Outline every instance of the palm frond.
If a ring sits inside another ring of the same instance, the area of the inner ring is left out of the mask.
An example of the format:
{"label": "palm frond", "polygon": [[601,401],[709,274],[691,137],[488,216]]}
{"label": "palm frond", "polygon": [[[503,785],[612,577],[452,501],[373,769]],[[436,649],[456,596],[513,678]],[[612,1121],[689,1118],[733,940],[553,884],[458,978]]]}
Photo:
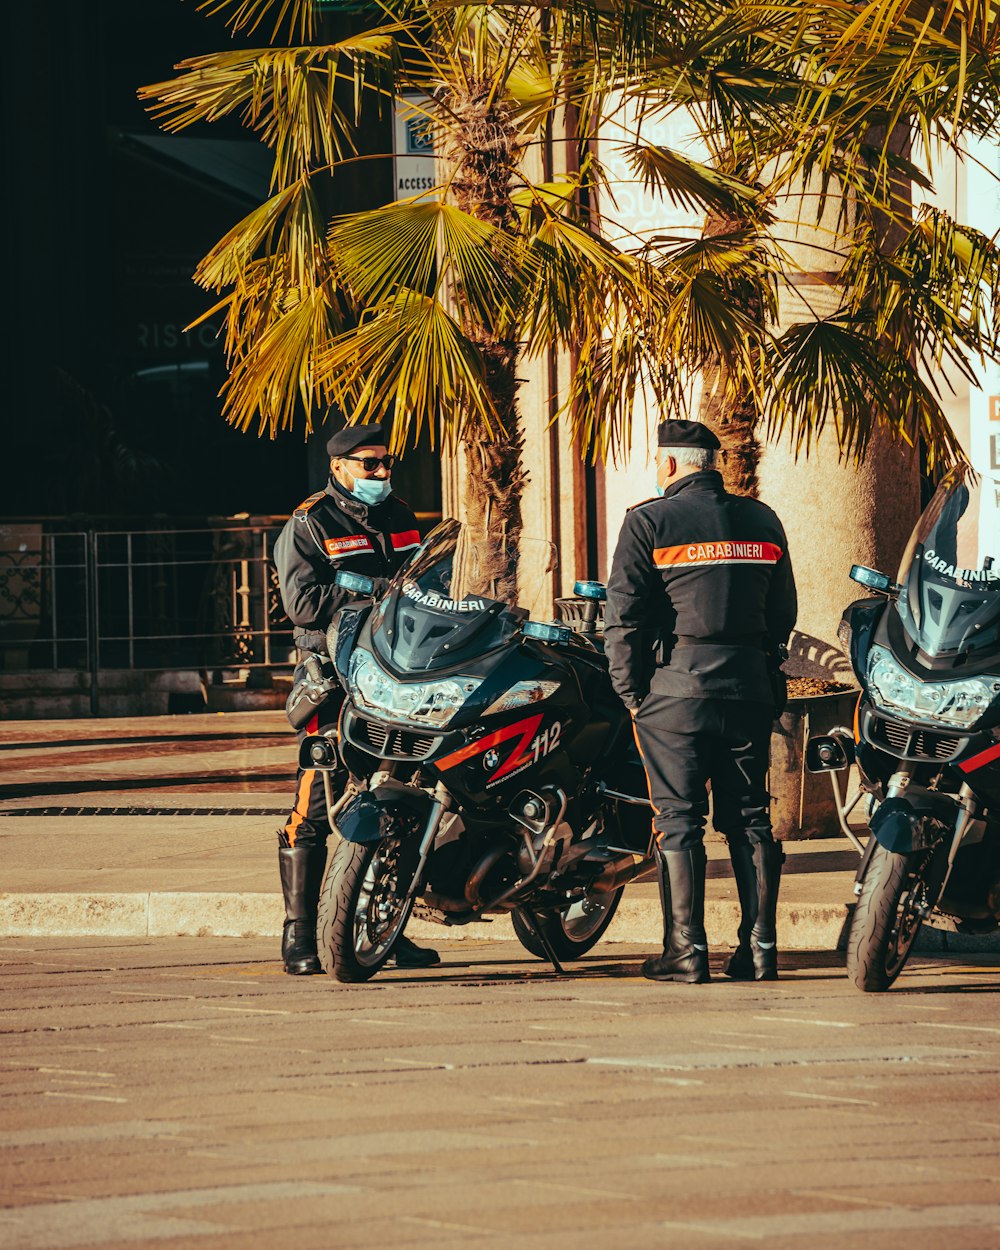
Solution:
{"label": "palm frond", "polygon": [[492,328],[503,328],[518,315],[528,279],[527,259],[507,234],[446,202],[400,202],[375,210],[361,212],[334,219],[329,236],[331,257],[343,282],[359,306],[373,311],[395,300],[400,290],[419,290],[428,294],[448,282],[463,322],[474,321]]}
{"label": "palm frond", "polygon": [[[257,301],[246,291],[234,292],[230,328],[234,343],[230,351],[230,376],[223,391],[225,419],[245,432],[257,421],[258,433],[268,432],[273,438],[278,430],[291,429],[294,423],[297,409],[301,404],[307,434],[311,429],[311,414],[317,406],[318,390],[327,393],[317,373],[317,359],[338,319],[327,289],[319,286],[297,294],[287,293],[277,309],[264,272],[254,293]],[[250,302],[258,303],[254,309],[245,307]]]}
{"label": "palm frond", "polygon": [[970,359],[999,353],[1000,343],[1000,256],[996,241],[971,228],[958,226],[943,209],[925,208],[896,248],[884,254],[872,228],[856,232],[844,269],[844,284],[851,316],[871,323],[875,335],[892,343],[900,351],[907,348],[920,364],[933,389],[951,370],[976,385],[976,374]]}
{"label": "palm frond", "polygon": [[[355,152],[355,121],[362,93],[369,85],[386,90],[396,59],[395,29],[387,28],[361,34],[335,44],[312,47],[269,48],[209,54],[182,61],[177,68],[186,71],[176,78],[139,89],[139,99],[157,101],[151,111],[161,127],[173,133],[200,121],[212,121],[236,113],[275,151],[275,184],[280,188],[302,176],[315,163],[330,165]],[[337,97],[338,82],[350,80],[355,90],[355,118],[346,115]]]}
{"label": "palm frond", "polygon": [[710,166],[665,147],[641,143],[619,145],[629,166],[647,190],[658,190],[673,203],[686,210],[704,209],[732,217],[760,214],[765,197],[760,188],[745,183]]}
{"label": "palm frond", "polygon": [[226,286],[239,283],[251,262],[261,252],[278,253],[287,258],[286,285],[297,288],[307,284],[315,267],[317,251],[322,245],[322,224],[317,202],[309,182],[300,180],[274,195],[235,226],[217,243],[199,264],[195,272],[195,281],[204,287],[220,291]]}
{"label": "palm frond", "polygon": [[523,331],[529,353],[536,353],[549,346],[573,347],[583,325],[602,324],[606,313],[609,289],[617,285],[629,290],[644,267],[644,263],[623,253],[596,233],[562,215],[543,209],[536,218],[525,220],[526,247],[532,268],[533,285],[523,318]]}
{"label": "palm frond", "polygon": [[219,14],[234,33],[245,31],[252,33],[260,27],[268,17],[274,17],[271,38],[275,39],[285,23],[293,37],[307,42],[314,36],[317,12],[316,0],[200,0],[198,8],[211,14]]}
{"label": "palm frond", "polygon": [[777,362],[767,395],[766,409],[769,438],[788,437],[796,454],[807,454],[829,427],[843,456],[862,460],[876,431],[881,429],[915,450],[920,439],[925,440],[931,461],[946,465],[965,459],[961,446],[940,405],[907,356],[859,327],[850,317],[838,316],[791,326],[777,343]]}
{"label": "palm frond", "polygon": [[401,452],[409,438],[417,442],[425,425],[433,441],[439,420],[447,438],[458,438],[469,418],[481,419],[493,431],[500,429],[479,349],[439,301],[421,291],[400,291],[390,304],[332,340],[322,355],[319,372],[335,401],[359,423],[391,421],[390,448]]}
{"label": "palm frond", "polygon": [[592,463],[618,463],[628,460],[632,442],[632,431],[636,407],[652,398],[659,413],[664,417],[683,409],[685,373],[657,354],[654,343],[629,319],[602,327],[591,326],[581,338],[567,393],[557,418],[565,423],[571,440]]}

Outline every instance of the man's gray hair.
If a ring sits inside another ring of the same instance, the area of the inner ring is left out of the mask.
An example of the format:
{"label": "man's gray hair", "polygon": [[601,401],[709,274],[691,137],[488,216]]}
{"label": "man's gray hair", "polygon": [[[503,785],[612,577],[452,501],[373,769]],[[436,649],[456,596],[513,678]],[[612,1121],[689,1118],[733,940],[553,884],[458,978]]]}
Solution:
{"label": "man's gray hair", "polygon": [[715,468],[718,454],[716,449],[688,446],[669,446],[659,449],[668,453],[678,464],[695,467],[702,470]]}

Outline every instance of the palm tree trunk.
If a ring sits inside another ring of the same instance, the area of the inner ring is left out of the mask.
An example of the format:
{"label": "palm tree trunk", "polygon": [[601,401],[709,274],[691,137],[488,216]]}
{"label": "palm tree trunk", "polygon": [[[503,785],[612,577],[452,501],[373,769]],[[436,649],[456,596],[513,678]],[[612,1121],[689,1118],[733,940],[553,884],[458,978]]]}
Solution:
{"label": "palm tree trunk", "polygon": [[[470,526],[481,552],[491,549],[496,553],[494,578],[500,598],[516,595],[516,554],[522,526],[521,496],[527,477],[521,461],[523,440],[517,403],[518,341],[500,336],[493,327],[469,323],[462,328],[479,347],[485,364],[487,386],[499,421],[491,429],[480,419],[469,419],[461,436],[467,465],[463,504],[463,520]],[[487,79],[469,81],[464,90],[450,90],[442,100],[454,121],[446,142],[445,157],[451,168],[450,196],[461,209],[499,229],[510,230],[516,225],[510,182],[520,153],[516,129],[507,106],[496,98]]]}
{"label": "palm tree trunk", "polygon": [[[698,416],[715,432],[720,440],[723,452],[720,467],[727,492],[758,498],[759,492],[758,470],[761,454],[761,446],[758,437],[761,415],[755,396],[744,387],[736,397],[726,396],[721,384],[725,381],[723,365],[706,371],[704,396]],[[734,293],[742,311],[759,325],[763,320],[763,308],[756,292],[748,285],[743,291]],[[746,225],[741,220],[712,215],[706,224],[705,235],[709,237],[740,230]]]}

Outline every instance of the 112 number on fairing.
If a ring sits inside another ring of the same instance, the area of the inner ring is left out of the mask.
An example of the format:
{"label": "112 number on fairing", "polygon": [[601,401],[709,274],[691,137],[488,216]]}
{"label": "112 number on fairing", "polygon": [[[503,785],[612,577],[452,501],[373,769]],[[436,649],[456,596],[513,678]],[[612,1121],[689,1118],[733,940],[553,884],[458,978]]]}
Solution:
{"label": "112 number on fairing", "polygon": [[561,735],[561,723],[555,720],[547,729],[543,729],[534,739],[531,744],[530,749],[533,762],[537,763],[542,758],[555,751],[559,746]]}

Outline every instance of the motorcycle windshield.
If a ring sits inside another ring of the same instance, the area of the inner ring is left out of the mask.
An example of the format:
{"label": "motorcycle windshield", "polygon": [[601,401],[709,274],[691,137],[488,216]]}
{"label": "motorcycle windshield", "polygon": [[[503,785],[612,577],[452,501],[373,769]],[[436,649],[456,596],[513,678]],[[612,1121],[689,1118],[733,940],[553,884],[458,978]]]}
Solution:
{"label": "motorcycle windshield", "polygon": [[503,644],[534,610],[551,611],[547,577],[557,568],[554,544],[524,538],[513,544],[449,518],[435,528],[396,575],[373,615],[372,636],[375,650],[395,671],[404,673],[454,667]]}
{"label": "motorcycle windshield", "polygon": [[945,477],[912,533],[901,563],[897,580],[903,588],[896,605],[907,635],[925,655],[937,658],[955,657],[957,662],[975,658],[973,654],[995,652],[1000,644],[1000,514],[992,482],[972,483],[966,470],[960,467]]}

